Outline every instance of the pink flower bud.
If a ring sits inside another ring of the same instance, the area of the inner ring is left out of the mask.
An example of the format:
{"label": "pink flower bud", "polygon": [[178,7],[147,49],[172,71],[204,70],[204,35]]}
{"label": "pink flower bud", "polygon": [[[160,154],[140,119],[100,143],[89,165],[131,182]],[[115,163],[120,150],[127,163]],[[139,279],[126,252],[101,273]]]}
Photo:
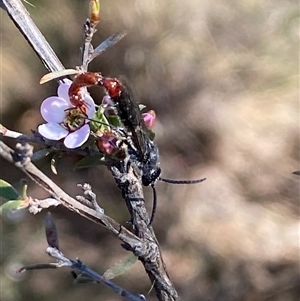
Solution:
{"label": "pink flower bud", "polygon": [[153,127],[156,116],[155,111],[151,110],[146,113],[144,113],[142,114],[146,127],[147,125],[147,128],[151,129]]}

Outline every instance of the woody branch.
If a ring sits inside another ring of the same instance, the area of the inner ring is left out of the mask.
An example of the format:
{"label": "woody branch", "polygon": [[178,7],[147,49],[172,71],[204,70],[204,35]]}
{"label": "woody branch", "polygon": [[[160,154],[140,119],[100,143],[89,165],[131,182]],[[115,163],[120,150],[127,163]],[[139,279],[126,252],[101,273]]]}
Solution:
{"label": "woody branch", "polygon": [[[141,178],[135,174],[132,168],[128,174],[123,163],[119,163],[112,167],[111,171],[118,186],[120,188],[131,216],[134,234],[125,228],[96,208],[91,208],[86,206],[68,195],[48,178],[30,162],[28,157],[23,158],[17,162],[13,155],[15,152],[7,147],[2,141],[0,144],[0,152],[1,156],[19,168],[45,190],[47,191],[65,207],[105,227],[120,239],[124,243],[123,247],[135,253],[144,266],[159,300],[177,300],[178,296],[167,274],[165,265],[163,261],[159,245],[152,227],[148,227],[149,219],[145,206]],[[49,71],[55,71],[64,70],[63,66],[48,43],[34,23],[20,0],[1,0],[1,7],[5,9],[10,17]],[[86,38],[83,50],[83,68],[86,69],[91,53],[90,43],[94,30],[86,31]],[[17,154],[18,159],[21,154]]]}

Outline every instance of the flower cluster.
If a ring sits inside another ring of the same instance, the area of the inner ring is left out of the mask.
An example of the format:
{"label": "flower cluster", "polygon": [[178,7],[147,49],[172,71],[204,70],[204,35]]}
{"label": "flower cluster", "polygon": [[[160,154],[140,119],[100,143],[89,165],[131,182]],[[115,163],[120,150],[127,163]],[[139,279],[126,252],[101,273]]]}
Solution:
{"label": "flower cluster", "polygon": [[[52,96],[47,98],[42,102],[40,110],[42,116],[47,123],[43,124],[38,127],[38,132],[44,137],[48,139],[57,141],[63,139],[63,143],[67,148],[72,149],[82,146],[88,139],[91,133],[90,119],[92,121],[96,113],[96,107],[94,101],[84,87],[81,92],[83,96],[85,105],[85,110],[83,111],[80,107],[76,107],[70,102],[69,95],[69,89],[72,83],[71,81],[65,79],[65,83],[60,84],[57,92],[58,96]],[[101,151],[110,155],[117,146],[117,136],[112,135],[110,131],[106,131],[111,125],[108,123],[105,131],[99,135],[99,130],[96,135],[101,141],[96,143]],[[142,114],[146,126],[150,129],[153,127],[155,116],[155,111],[151,111]],[[105,107],[115,105],[108,95],[103,97],[102,104]],[[101,123],[98,127],[101,128]],[[92,124],[96,124],[93,121]]]}

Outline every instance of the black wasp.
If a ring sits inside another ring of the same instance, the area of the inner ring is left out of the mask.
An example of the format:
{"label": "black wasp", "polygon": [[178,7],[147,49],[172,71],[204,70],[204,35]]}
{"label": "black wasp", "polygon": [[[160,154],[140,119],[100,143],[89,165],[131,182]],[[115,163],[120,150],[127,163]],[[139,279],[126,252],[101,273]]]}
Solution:
{"label": "black wasp", "polygon": [[131,135],[132,143],[129,144],[128,152],[132,163],[136,164],[142,174],[142,183],[145,187],[151,185],[154,195],[153,208],[150,220],[149,227],[152,223],[155,215],[157,199],[154,185],[157,180],[175,184],[192,184],[199,183],[205,180],[205,178],[189,181],[182,181],[166,179],[160,177],[161,171],[158,160],[159,155],[157,146],[155,144],[151,139],[151,132],[146,126],[138,104],[135,100],[131,89],[126,79],[119,80],[115,78],[111,78],[103,77],[100,73],[86,72],[76,76],[69,90],[69,94],[71,102],[82,107],[84,102],[79,92],[81,87],[97,85],[104,87],[108,95],[115,105],[118,115],[126,130]]}

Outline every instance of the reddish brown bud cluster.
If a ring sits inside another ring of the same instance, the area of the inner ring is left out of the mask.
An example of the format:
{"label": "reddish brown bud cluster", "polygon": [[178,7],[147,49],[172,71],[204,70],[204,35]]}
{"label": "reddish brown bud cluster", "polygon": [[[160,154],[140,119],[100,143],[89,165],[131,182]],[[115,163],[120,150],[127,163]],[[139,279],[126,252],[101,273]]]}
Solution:
{"label": "reddish brown bud cluster", "polygon": [[107,131],[102,132],[98,138],[97,139],[97,145],[100,151],[106,155],[112,155],[117,158],[124,159],[125,157],[125,152],[123,148],[122,147],[122,142],[116,134],[112,131],[107,130]]}

